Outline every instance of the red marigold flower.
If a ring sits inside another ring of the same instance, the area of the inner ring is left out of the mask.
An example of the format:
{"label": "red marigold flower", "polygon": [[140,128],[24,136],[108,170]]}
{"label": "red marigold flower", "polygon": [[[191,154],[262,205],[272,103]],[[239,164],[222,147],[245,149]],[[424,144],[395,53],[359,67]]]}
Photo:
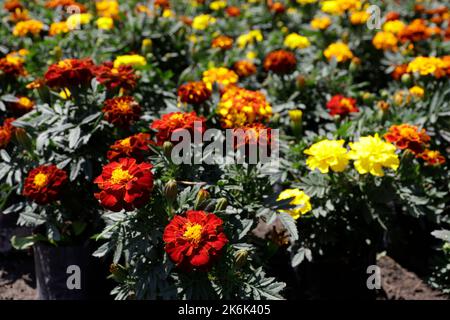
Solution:
{"label": "red marigold flower", "polygon": [[153,175],[151,171],[152,165],[144,162],[139,164],[132,158],[123,158],[116,162],[111,162],[103,167],[101,175],[97,177],[93,182],[102,190],[98,193],[93,194],[100,202],[102,206],[112,211],[118,212],[122,210],[131,211],[135,209],[144,206],[148,201],[150,194],[153,189]]}
{"label": "red marigold flower", "polygon": [[129,91],[133,90],[135,88],[138,77],[135,73],[133,67],[129,65],[122,65],[117,68],[114,67],[112,62],[106,62],[94,69],[96,78],[101,84],[105,85],[108,90],[113,90],[119,88]]}
{"label": "red marigold flower", "polygon": [[54,165],[42,165],[31,170],[25,180],[23,192],[23,195],[31,199],[38,204],[43,205],[56,201],[60,197],[63,187],[67,182],[68,179],[65,171],[58,168]]}
{"label": "red marigold flower", "polygon": [[22,3],[18,0],[6,0],[3,6],[5,10],[11,13],[13,13],[17,11],[18,10],[22,11],[23,7]]}
{"label": "red marigold flower", "polygon": [[33,109],[35,104],[33,101],[26,97],[17,97],[17,101],[15,102],[10,103],[10,107],[14,113],[20,116],[25,114],[29,112]]}
{"label": "red marigold flower", "polygon": [[[151,125],[151,128],[158,131],[156,135],[158,144],[161,145],[166,141],[170,141],[174,142],[171,135],[179,130],[188,130],[192,135],[196,131],[202,134],[205,130],[205,118],[197,116],[197,115],[194,111],[189,113],[177,112],[173,112],[162,116],[162,118],[154,121]],[[195,126],[195,122],[199,122],[201,126]]]}
{"label": "red marigold flower", "polygon": [[14,78],[20,76],[24,76],[26,73],[22,63],[9,61],[5,56],[4,58],[0,58],[0,77],[3,74],[8,77],[10,77]]}
{"label": "red marigold flower", "polygon": [[388,132],[383,136],[387,141],[393,143],[400,149],[407,149],[411,151],[416,154],[418,154],[424,151],[424,148],[430,140],[430,136],[426,132],[424,128],[420,130],[415,126],[408,124],[402,124],[400,125],[395,125],[391,126]]}
{"label": "red marigold flower", "polygon": [[425,40],[430,36],[428,28],[425,23],[425,20],[421,19],[416,19],[408,25],[399,32],[398,37],[400,41],[404,42],[408,41],[415,42],[423,40]]}
{"label": "red marigold flower", "polygon": [[284,50],[279,50],[269,53],[265,58],[264,63],[264,67],[266,71],[271,71],[278,74],[285,74],[292,73],[296,67],[297,61],[295,55],[291,52]]}
{"label": "red marigold flower", "polygon": [[126,138],[116,141],[110,148],[107,154],[108,160],[113,161],[117,161],[118,159],[128,157],[136,159],[138,162],[142,162],[145,156],[150,150],[149,145],[153,143],[150,139],[150,134],[144,133],[139,133]]}
{"label": "red marigold flower", "polygon": [[251,145],[258,146],[256,145],[265,146],[270,146],[271,142],[271,129],[263,124],[259,123],[256,123],[248,125],[242,127],[233,129],[233,133],[234,137],[237,137],[237,143],[235,144],[235,148],[239,148],[244,145]]}
{"label": "red marigold flower", "polygon": [[169,9],[170,7],[170,2],[167,0],[155,0],[154,6],[156,7],[160,7],[164,9]]}
{"label": "red marigold flower", "polygon": [[211,47],[214,48],[219,48],[223,50],[228,50],[232,48],[233,42],[233,38],[223,35],[221,35],[214,38],[211,43]]}
{"label": "red marigold flower", "polygon": [[2,149],[6,147],[9,143],[10,142],[14,127],[13,127],[11,123],[16,119],[13,118],[9,118],[5,119],[2,126],[0,126],[0,149]]}
{"label": "red marigold flower", "polygon": [[204,270],[208,270],[211,266],[213,262],[219,258],[223,247],[227,244],[228,240],[223,230],[223,221],[214,214],[203,211],[195,211],[191,210],[186,212],[185,216],[176,215],[166,227],[163,236],[163,240],[165,243],[165,250],[178,267],[187,270],[198,268]]}
{"label": "red marigold flower", "polygon": [[239,8],[239,7],[234,6],[230,6],[225,9],[226,14],[230,17],[236,17],[240,16],[241,12]]}
{"label": "red marigold flower", "polygon": [[181,85],[178,89],[178,96],[181,102],[185,103],[194,104],[200,104],[204,102],[210,98],[211,92],[203,81],[199,81],[197,82],[191,82]]}
{"label": "red marigold flower", "polygon": [[79,13],[83,13],[87,12],[87,8],[82,4],[75,2],[77,1],[71,0],[50,0],[46,2],[45,7],[47,8],[51,8],[53,9],[59,7],[65,8],[68,7],[78,7],[79,9]]}
{"label": "red marigold flower", "polygon": [[270,11],[276,14],[281,14],[285,12],[286,10],[286,8],[283,3],[279,2],[274,2],[276,3],[272,3],[269,8],[270,8]]}
{"label": "red marigold flower", "polygon": [[255,65],[251,62],[246,60],[241,60],[234,63],[232,68],[240,78],[244,78],[252,75],[256,73],[257,70]]}
{"label": "red marigold flower", "polygon": [[331,99],[327,104],[326,106],[329,111],[330,115],[334,116],[335,115],[345,116],[351,113],[355,112],[359,112],[359,110],[357,106],[356,105],[356,101],[355,99],[346,97],[342,95],[336,95],[331,98]]}
{"label": "red marigold flower", "polygon": [[109,122],[113,124],[121,127],[125,127],[130,125],[134,121],[138,120],[141,112],[141,108],[134,98],[130,96],[123,96],[121,97],[117,97],[110,99],[105,100],[104,105],[102,110],[105,115],[105,119]]}
{"label": "red marigold flower", "polygon": [[387,21],[391,21],[398,20],[400,18],[400,14],[398,12],[392,11],[386,14],[385,20]]}
{"label": "red marigold flower", "polygon": [[46,83],[49,87],[55,88],[59,88],[83,86],[89,85],[91,80],[94,78],[94,70],[95,66],[91,59],[87,58],[88,59],[68,59],[62,60],[57,63],[51,65],[48,69],[44,76]]}
{"label": "red marigold flower", "polygon": [[445,157],[438,151],[436,150],[431,150],[427,149],[417,156],[419,157],[426,161],[428,165],[437,166],[444,164],[446,161]]}

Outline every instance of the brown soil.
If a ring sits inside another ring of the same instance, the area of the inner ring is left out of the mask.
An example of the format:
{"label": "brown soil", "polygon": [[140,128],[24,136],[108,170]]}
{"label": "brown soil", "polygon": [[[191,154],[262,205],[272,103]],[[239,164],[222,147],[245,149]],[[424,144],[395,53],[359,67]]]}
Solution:
{"label": "brown soil", "polygon": [[37,296],[35,281],[34,277],[33,260],[32,256],[25,253],[11,253],[7,254],[0,254],[0,300],[35,300]]}

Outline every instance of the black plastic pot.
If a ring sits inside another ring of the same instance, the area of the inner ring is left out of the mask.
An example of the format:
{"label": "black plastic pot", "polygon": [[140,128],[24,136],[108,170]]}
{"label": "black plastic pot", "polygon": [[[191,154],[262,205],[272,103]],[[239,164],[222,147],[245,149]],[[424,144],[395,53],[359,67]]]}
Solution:
{"label": "black plastic pot", "polygon": [[[63,247],[56,247],[41,243],[37,243],[33,248],[34,252],[36,279],[39,300],[80,300],[88,298],[88,281],[87,281],[89,270],[89,249],[85,246]],[[79,289],[77,285],[78,282],[73,278],[79,275]]]}

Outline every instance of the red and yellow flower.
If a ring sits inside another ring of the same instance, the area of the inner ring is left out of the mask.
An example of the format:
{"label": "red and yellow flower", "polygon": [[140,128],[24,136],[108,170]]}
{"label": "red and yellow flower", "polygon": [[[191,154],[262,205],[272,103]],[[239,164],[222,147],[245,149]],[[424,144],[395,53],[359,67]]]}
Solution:
{"label": "red and yellow flower", "polygon": [[257,71],[255,64],[247,60],[241,60],[234,63],[232,68],[236,73],[239,77],[243,78],[248,77],[256,73]]}
{"label": "red and yellow flower", "polygon": [[431,150],[427,149],[417,156],[419,157],[425,161],[429,165],[434,166],[438,166],[444,164],[446,161],[445,157],[438,151],[436,150]]}
{"label": "red and yellow flower", "polygon": [[17,97],[17,101],[10,104],[10,106],[13,112],[18,115],[22,115],[27,113],[33,109],[35,105],[33,101],[26,97],[20,96],[22,97]]}
{"label": "red and yellow flower", "polygon": [[123,96],[105,100],[102,110],[104,114],[106,120],[114,125],[121,127],[125,127],[129,126],[132,122],[137,121],[140,117],[141,112],[141,108],[139,104],[135,101],[133,97],[129,96]]}
{"label": "red and yellow flower", "polygon": [[58,200],[63,190],[64,185],[66,184],[68,180],[66,172],[58,168],[54,165],[42,165],[31,170],[25,180],[23,194],[26,197],[41,205],[45,205]]}
{"label": "red and yellow flower", "polygon": [[16,24],[13,29],[13,35],[19,37],[24,37],[30,34],[33,35],[37,35],[41,32],[44,27],[44,25],[41,21],[35,20],[27,20],[25,21],[21,21]]}
{"label": "red and yellow flower", "polygon": [[228,50],[232,48],[233,44],[233,38],[224,35],[220,35],[212,40],[211,45],[212,48],[218,48],[222,50]]}
{"label": "red and yellow flower", "polygon": [[95,66],[91,59],[68,59],[62,60],[57,63],[51,65],[48,69],[44,76],[47,85],[52,88],[66,88],[89,85],[91,80],[94,78],[94,68]]}
{"label": "red and yellow flower", "polygon": [[263,124],[259,123],[256,123],[248,125],[242,127],[233,129],[233,136],[237,137],[237,141],[234,145],[236,149],[246,145],[253,146],[260,146],[269,147],[271,144],[272,135],[271,128]]}
{"label": "red and yellow flower", "polygon": [[203,134],[205,128],[205,118],[197,116],[197,115],[194,111],[188,113],[178,112],[174,112],[167,114],[163,115],[161,119],[156,120],[151,124],[151,128],[157,131],[156,135],[158,144],[161,145],[166,141],[172,141],[172,134],[180,130],[188,130],[192,135],[196,131]]}
{"label": "red and yellow flower", "polygon": [[326,106],[329,111],[330,115],[335,116],[333,115],[346,116],[351,113],[359,112],[359,109],[356,104],[356,100],[352,98],[346,97],[342,95],[335,95],[328,101]]}
{"label": "red and yellow flower", "polygon": [[9,118],[5,119],[2,126],[0,126],[0,149],[2,149],[6,147],[9,143],[11,139],[14,127],[13,127],[11,123],[16,119],[13,118]]}
{"label": "red and yellow flower", "polygon": [[418,154],[424,151],[425,147],[430,141],[430,136],[426,133],[425,129],[419,129],[418,127],[408,124],[403,124],[399,125],[395,125],[391,126],[388,132],[383,136],[387,141],[395,144],[398,148],[403,150],[407,149],[411,151],[416,154]]}
{"label": "red and yellow flower", "polygon": [[265,58],[264,63],[264,67],[266,71],[271,71],[278,74],[285,74],[292,73],[295,69],[297,64],[297,60],[295,56],[292,52],[284,50],[277,50],[269,53]]}
{"label": "red and yellow flower", "polygon": [[116,162],[112,162],[104,166],[101,174],[93,181],[102,190],[94,195],[100,202],[102,206],[109,210],[118,212],[122,210],[131,211],[135,209],[144,206],[148,201],[150,194],[153,189],[153,175],[151,171],[152,165],[144,162],[137,165],[136,159],[130,158],[123,158]]}
{"label": "red and yellow flower", "polygon": [[119,67],[115,68],[112,62],[106,62],[95,68],[94,72],[97,80],[102,84],[109,90],[113,90],[117,88],[122,89],[126,91],[130,91],[135,88],[138,77],[135,72],[132,66],[126,65],[120,65]]}
{"label": "red and yellow flower", "polygon": [[228,241],[227,237],[223,231],[223,222],[220,218],[213,214],[202,211],[191,211],[186,212],[184,216],[176,215],[165,228],[163,236],[163,240],[165,243],[165,250],[175,264],[182,269],[189,270],[196,268],[203,270],[207,270],[211,267],[212,263],[220,257],[222,250]]}
{"label": "red and yellow flower", "polygon": [[108,160],[113,161],[117,161],[118,159],[127,157],[136,159],[138,163],[144,161],[144,156],[149,153],[150,150],[149,145],[153,143],[150,138],[150,134],[144,133],[139,133],[123,139],[118,140],[111,146],[107,154]]}
{"label": "red and yellow flower", "polygon": [[211,95],[211,91],[204,82],[200,81],[196,82],[189,82],[182,85],[178,88],[178,97],[181,103],[186,103],[193,104],[197,105],[202,103],[209,99]]}

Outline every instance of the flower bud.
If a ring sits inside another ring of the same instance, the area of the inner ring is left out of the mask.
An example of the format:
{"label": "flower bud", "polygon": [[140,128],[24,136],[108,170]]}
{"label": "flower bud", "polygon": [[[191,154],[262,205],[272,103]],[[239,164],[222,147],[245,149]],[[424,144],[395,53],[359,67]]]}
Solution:
{"label": "flower bud", "polygon": [[170,180],[165,184],[164,189],[164,193],[167,200],[171,203],[176,199],[178,192],[177,182],[174,180]]}
{"label": "flower bud", "polygon": [[402,83],[409,86],[411,83],[411,75],[407,73],[406,73],[402,75],[401,78]]}
{"label": "flower bud", "polygon": [[63,54],[62,51],[61,47],[57,46],[56,45],[52,51],[52,53],[57,61],[61,60]]}
{"label": "flower bud", "polygon": [[14,133],[15,138],[19,145],[21,145],[24,149],[29,150],[32,148],[32,143],[31,139],[27,133],[23,128],[15,128]]}
{"label": "flower bud", "polygon": [[194,207],[196,210],[201,208],[210,197],[210,193],[208,191],[204,189],[200,189],[197,195],[195,202]]}
{"label": "flower bud", "polygon": [[293,132],[296,137],[298,137],[301,135],[302,127],[302,119],[303,113],[301,110],[297,109],[295,110],[289,110],[288,113],[290,120],[291,127]]}
{"label": "flower bud", "polygon": [[221,198],[217,200],[215,208],[215,211],[221,211],[225,210],[228,205],[228,202],[226,198]]}
{"label": "flower bud", "polygon": [[244,249],[239,249],[235,254],[235,264],[237,268],[239,268],[243,267],[246,263],[247,262],[249,253],[248,250]]}
{"label": "flower bud", "polygon": [[151,39],[147,38],[142,40],[142,53],[145,54],[150,53],[152,48],[153,43]]}
{"label": "flower bud", "polygon": [[118,282],[122,282],[125,280],[126,276],[127,273],[125,268],[122,266],[118,264],[113,264],[115,263],[111,264],[109,270],[113,279]]}
{"label": "flower bud", "polygon": [[169,141],[165,141],[163,145],[163,152],[166,158],[171,158],[171,153],[173,148],[173,144]]}
{"label": "flower bud", "polygon": [[374,101],[375,97],[372,93],[368,92],[364,92],[362,95],[362,100],[363,98],[364,103],[369,104],[370,104]]}

